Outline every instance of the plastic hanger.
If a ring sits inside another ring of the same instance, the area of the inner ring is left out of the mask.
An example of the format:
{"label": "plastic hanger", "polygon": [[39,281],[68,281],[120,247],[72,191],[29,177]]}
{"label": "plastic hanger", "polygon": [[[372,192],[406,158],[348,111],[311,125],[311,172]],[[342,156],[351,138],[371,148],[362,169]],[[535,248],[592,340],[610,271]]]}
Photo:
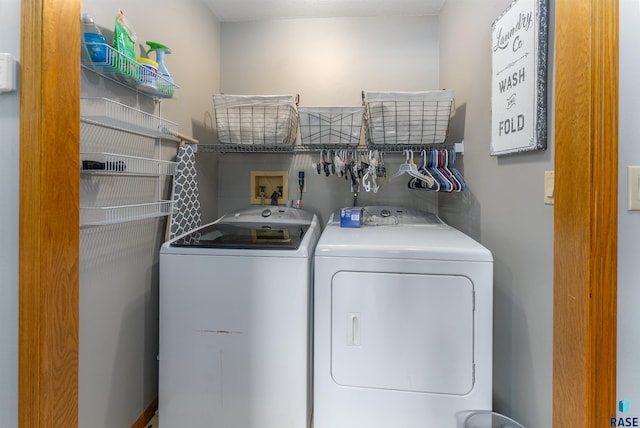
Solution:
{"label": "plastic hanger", "polygon": [[449,150],[443,149],[441,150],[442,162],[442,168],[444,172],[454,185],[454,192],[459,192],[462,190],[462,186],[460,182],[456,176],[452,172],[449,166],[450,158],[450,154]]}
{"label": "plastic hanger", "polygon": [[447,172],[444,167],[444,154],[442,150],[435,150],[435,169],[443,178],[448,183],[447,187],[445,191],[450,192],[455,192],[457,185],[456,183]]}
{"label": "plastic hanger", "polygon": [[377,152],[369,151],[369,160],[368,167],[365,172],[362,178],[362,186],[366,192],[374,191],[372,192],[377,193],[379,189],[376,178],[377,174],[376,170],[377,160]]}
{"label": "plastic hanger", "polygon": [[323,168],[324,172],[327,177],[334,174],[335,172],[335,167],[333,163],[331,161],[330,151],[328,149],[326,152],[326,159],[324,155],[324,150],[322,156]]}
{"label": "plastic hanger", "polygon": [[347,179],[350,179],[351,188],[351,192],[356,193],[360,192],[360,179],[358,175],[357,169],[357,165],[356,161],[352,159],[347,165],[346,169],[347,173],[346,175]]}
{"label": "plastic hanger", "polygon": [[345,155],[341,152],[336,150],[334,154],[334,158],[335,174],[340,177],[344,177],[346,172],[346,160]]}
{"label": "plastic hanger", "polygon": [[317,163],[313,163],[312,166],[314,170],[318,175],[322,174],[322,173],[324,169],[324,150],[320,150],[319,159]]}
{"label": "plastic hanger", "polygon": [[399,170],[392,176],[389,178],[392,179],[398,177],[406,173],[415,178],[425,181],[430,187],[434,185],[433,179],[422,174],[418,170],[418,169],[413,160],[413,151],[409,150],[404,150],[403,152],[406,157],[406,161],[400,165]]}
{"label": "plastic hanger", "polygon": [[410,151],[410,163],[412,166],[410,172],[409,170],[409,175],[419,180],[426,182],[427,187],[435,187],[436,183],[431,175],[432,174],[425,175],[418,169],[413,160],[413,151]]}
{"label": "plastic hanger", "polygon": [[379,157],[378,162],[376,165],[376,174],[378,178],[381,178],[386,177],[386,168],[384,164],[383,152],[379,152]]}
{"label": "plastic hanger", "polygon": [[467,186],[466,182],[464,178],[460,172],[455,168],[455,162],[456,154],[455,149],[451,149],[449,152],[448,162],[448,166],[452,173],[460,183],[460,191],[466,190]]}
{"label": "plastic hanger", "polygon": [[440,191],[440,185],[438,181],[434,178],[430,172],[427,167],[427,151],[423,149],[421,153],[422,157],[422,164],[418,170],[422,174],[432,179],[433,185],[429,186],[427,182],[423,180],[420,180],[414,177],[409,181],[408,186],[412,189],[421,190]]}
{"label": "plastic hanger", "polygon": [[439,154],[437,149],[433,149],[429,151],[428,156],[429,160],[427,168],[439,183],[440,185],[439,191],[444,192],[451,192],[453,188],[453,184],[446,177],[438,168]]}

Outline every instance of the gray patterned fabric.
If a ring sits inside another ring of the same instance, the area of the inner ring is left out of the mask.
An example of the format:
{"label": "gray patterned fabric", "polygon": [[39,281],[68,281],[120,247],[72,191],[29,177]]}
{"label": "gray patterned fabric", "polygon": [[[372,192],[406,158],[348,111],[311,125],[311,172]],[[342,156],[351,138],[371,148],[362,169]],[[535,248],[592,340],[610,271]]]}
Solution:
{"label": "gray patterned fabric", "polygon": [[173,180],[173,210],[170,221],[171,220],[169,240],[197,228],[201,226],[201,220],[199,195],[196,170],[195,165],[195,154],[192,148],[189,144],[182,144],[178,150],[177,161],[177,169],[176,174]]}

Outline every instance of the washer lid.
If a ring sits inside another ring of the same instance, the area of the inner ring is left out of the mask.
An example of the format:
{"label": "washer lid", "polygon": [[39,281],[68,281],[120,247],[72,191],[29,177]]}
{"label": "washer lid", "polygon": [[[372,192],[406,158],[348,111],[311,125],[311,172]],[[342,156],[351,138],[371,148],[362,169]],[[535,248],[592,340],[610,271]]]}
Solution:
{"label": "washer lid", "polygon": [[259,206],[233,211],[228,213],[221,217],[219,221],[227,223],[233,222],[266,223],[272,224],[275,223],[298,224],[310,224],[313,219],[313,213],[300,209],[287,207],[271,206]]}
{"label": "washer lid", "polygon": [[248,249],[283,250],[297,250],[309,228],[308,224],[259,223],[239,222],[225,222],[223,218],[220,222],[213,223],[182,236],[171,243],[173,247],[208,248]]}

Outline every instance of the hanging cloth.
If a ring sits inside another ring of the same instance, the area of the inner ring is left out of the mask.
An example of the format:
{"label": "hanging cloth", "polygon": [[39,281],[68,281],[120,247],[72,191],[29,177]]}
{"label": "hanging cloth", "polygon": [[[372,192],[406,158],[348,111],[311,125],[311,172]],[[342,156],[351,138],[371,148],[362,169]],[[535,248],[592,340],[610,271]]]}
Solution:
{"label": "hanging cloth", "polygon": [[170,217],[170,224],[169,239],[179,236],[201,226],[201,219],[200,206],[197,176],[195,165],[195,154],[192,148],[189,144],[183,144],[178,148],[177,161],[177,170],[173,180],[172,198],[173,206],[173,211]]}

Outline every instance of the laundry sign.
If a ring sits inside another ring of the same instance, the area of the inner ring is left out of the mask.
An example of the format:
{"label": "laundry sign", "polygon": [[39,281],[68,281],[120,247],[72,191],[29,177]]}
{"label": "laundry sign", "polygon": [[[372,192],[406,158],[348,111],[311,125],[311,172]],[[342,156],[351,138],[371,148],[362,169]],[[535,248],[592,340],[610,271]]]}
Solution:
{"label": "laundry sign", "polygon": [[492,120],[491,155],[500,155],[533,150],[545,150],[547,145],[547,99],[546,95],[547,81],[548,6],[547,0],[515,0],[492,25]]}

